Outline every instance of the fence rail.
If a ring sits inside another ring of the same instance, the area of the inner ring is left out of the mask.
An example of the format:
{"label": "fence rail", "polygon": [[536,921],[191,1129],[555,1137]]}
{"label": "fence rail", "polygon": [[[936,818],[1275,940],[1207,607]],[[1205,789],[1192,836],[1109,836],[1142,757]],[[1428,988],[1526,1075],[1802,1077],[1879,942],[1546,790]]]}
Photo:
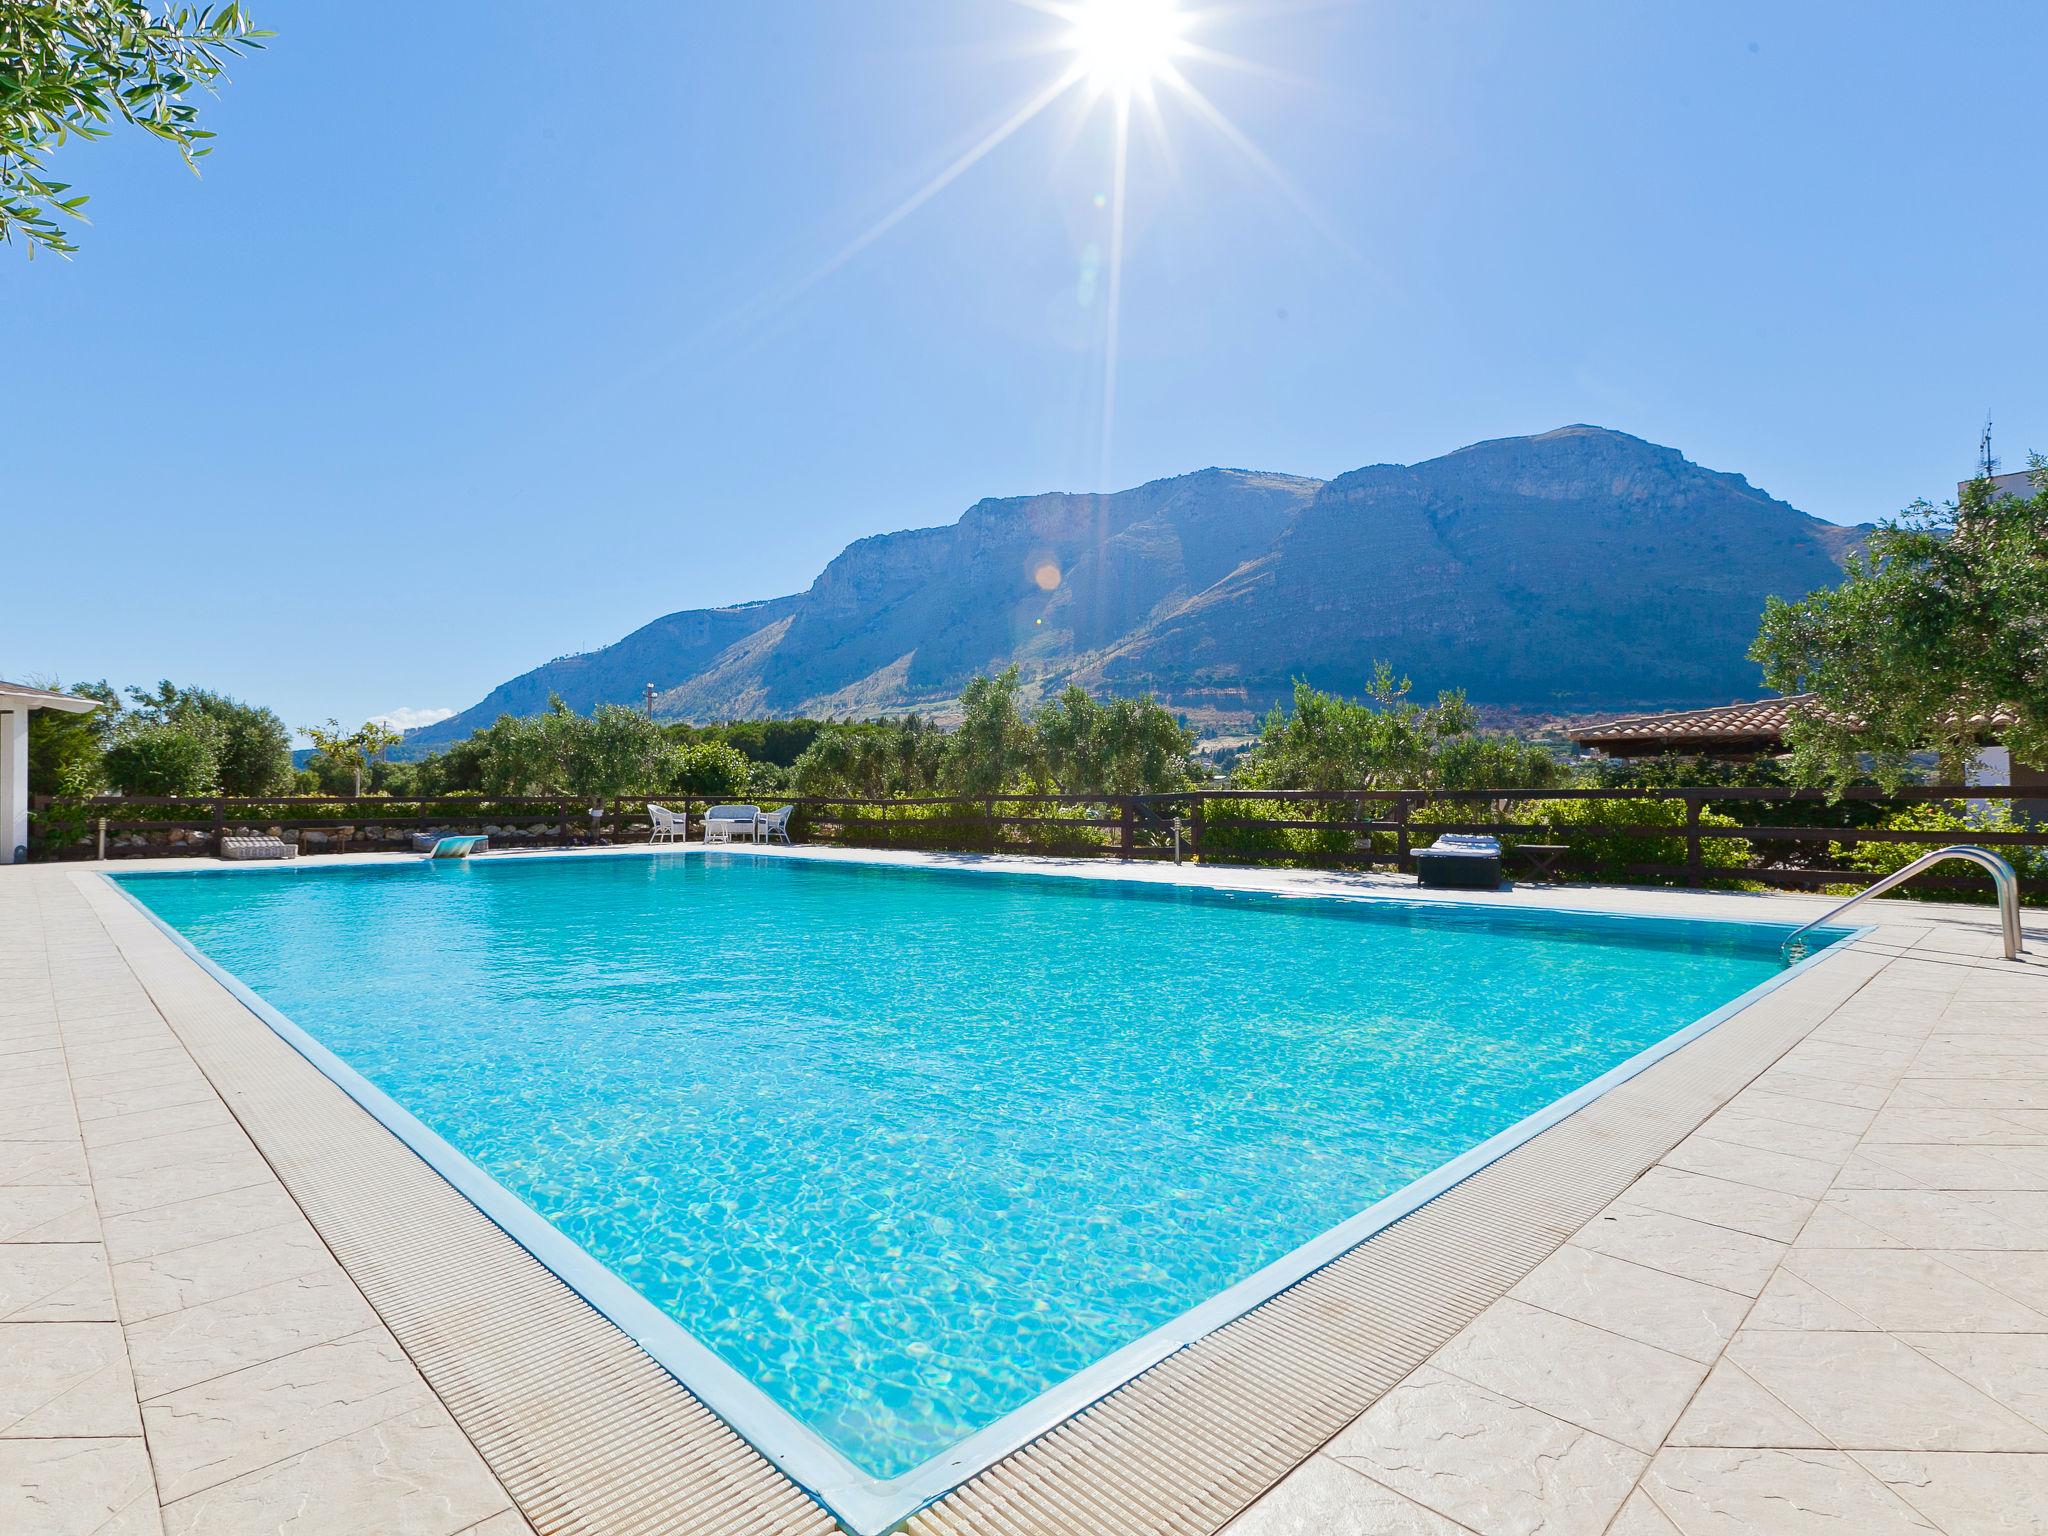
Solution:
{"label": "fence rail", "polygon": [[[839,845],[940,851],[1042,853],[1138,860],[1183,857],[1226,863],[1413,870],[1413,847],[1447,831],[1501,837],[1510,872],[1702,885],[1751,883],[1795,888],[1868,883],[1874,870],[1842,867],[1836,851],[1886,843],[1908,848],[1956,841],[1957,828],[1886,828],[1879,823],[1892,812],[1953,801],[2003,802],[2040,793],[1999,787],[1915,786],[1890,794],[1864,787],[1832,799],[1820,790],[1746,787],[1512,789],[1198,790],[1146,796],[1005,793],[977,796],[787,797],[799,839]],[[484,832],[513,848],[645,841],[652,832],[646,799],[467,795],[405,799],[302,796],[37,800],[30,849],[37,859],[156,857],[217,851],[220,837],[247,830],[292,837],[306,854],[405,847],[418,831]],[[2014,830],[1968,829],[1968,840],[2006,850],[2024,863],[2027,849],[2048,850],[2048,824]],[[1913,884],[1927,890],[1989,891],[1987,881],[1924,875]],[[1590,808],[1598,801],[1666,809],[1609,821]],[[710,802],[702,796],[663,796],[656,802],[688,812],[694,824]],[[2021,882],[2028,896],[2048,895],[2048,878]],[[2048,855],[2032,863],[2048,874]]]}

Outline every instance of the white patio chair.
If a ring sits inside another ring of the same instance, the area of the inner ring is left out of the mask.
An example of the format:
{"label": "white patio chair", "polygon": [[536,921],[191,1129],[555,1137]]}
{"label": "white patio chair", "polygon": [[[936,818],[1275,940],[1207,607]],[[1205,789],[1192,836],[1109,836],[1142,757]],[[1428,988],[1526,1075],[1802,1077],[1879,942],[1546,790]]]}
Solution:
{"label": "white patio chair", "polygon": [[687,837],[687,812],[673,811],[663,806],[650,803],[648,809],[653,828],[649,841],[653,843],[684,841]]}
{"label": "white patio chair", "polygon": [[765,843],[779,841],[785,845],[791,842],[788,827],[794,806],[785,806],[776,811],[762,815],[757,822],[755,834],[757,841]]}
{"label": "white patio chair", "polygon": [[754,840],[761,814],[758,806],[747,804],[729,804],[709,806],[703,817],[705,843],[728,843],[738,836],[744,835],[748,840]]}

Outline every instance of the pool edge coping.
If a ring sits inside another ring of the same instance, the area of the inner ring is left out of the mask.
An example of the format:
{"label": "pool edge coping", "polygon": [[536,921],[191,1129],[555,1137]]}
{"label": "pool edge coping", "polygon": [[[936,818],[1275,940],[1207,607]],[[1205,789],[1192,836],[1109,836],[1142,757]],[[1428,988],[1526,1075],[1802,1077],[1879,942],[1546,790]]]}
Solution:
{"label": "pool edge coping", "polygon": [[[1278,1298],[1378,1235],[1804,974],[1878,931],[1874,923],[1841,930],[1843,936],[1773,975],[1237,1282],[1062,1380],[946,1450],[891,1479],[866,1473],[599,1261],[226,969],[214,962],[130,891],[118,871],[86,870],[174,945],[180,952],[509,1238],[628,1338],[684,1389],[855,1536],[881,1536],[1136,1381],[1164,1361]],[[1392,890],[1268,892],[1212,884],[1218,893],[1490,911],[1499,904],[1445,896],[1417,903]],[[1777,923],[1735,917],[1671,916],[1547,906],[1546,913],[1611,921],[1696,922],[1776,927]],[[701,853],[702,849],[632,848],[502,855],[506,865],[557,859]],[[945,871],[1058,879],[1066,871],[989,862],[937,866]],[[229,865],[179,870],[137,870],[144,878],[230,874],[291,874],[294,867]],[[822,862],[903,869],[933,868],[916,861],[836,857]],[[1113,872],[1083,878],[1116,882]],[[1160,881],[1126,880],[1156,890]]]}

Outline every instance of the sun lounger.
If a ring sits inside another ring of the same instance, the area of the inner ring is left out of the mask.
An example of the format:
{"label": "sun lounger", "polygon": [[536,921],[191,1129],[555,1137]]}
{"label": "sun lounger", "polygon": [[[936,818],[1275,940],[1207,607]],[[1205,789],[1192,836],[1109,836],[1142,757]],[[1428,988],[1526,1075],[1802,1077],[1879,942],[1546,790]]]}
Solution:
{"label": "sun lounger", "polygon": [[297,858],[299,850],[296,844],[288,843],[275,836],[224,836],[220,843],[220,857],[229,860],[268,860]]}
{"label": "sun lounger", "polygon": [[1481,835],[1441,834],[1431,846],[1413,850],[1420,885],[1431,887],[1489,890],[1497,888],[1502,881],[1500,844],[1495,837]]}

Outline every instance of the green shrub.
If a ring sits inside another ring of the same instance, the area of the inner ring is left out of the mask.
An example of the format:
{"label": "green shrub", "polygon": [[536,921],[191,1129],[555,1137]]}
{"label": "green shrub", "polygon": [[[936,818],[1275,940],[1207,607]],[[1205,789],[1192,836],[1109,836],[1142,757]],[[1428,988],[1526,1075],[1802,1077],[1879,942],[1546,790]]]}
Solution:
{"label": "green shrub", "polygon": [[[1931,801],[1887,813],[1878,824],[1880,829],[1951,834],[1949,841],[1968,844],[1980,833],[2031,830],[2031,825],[2015,819],[2008,803],[1988,802],[1979,810],[1959,801]],[[1867,872],[1873,880],[1895,872],[1940,845],[1920,842],[1859,842],[1852,845],[1830,844],[1839,866]],[[2022,879],[2048,878],[2048,849],[2003,845],[1990,848],[2010,863]],[[1910,885],[1890,893],[1902,899],[1991,902],[1996,894],[1987,877],[1980,889],[1917,889]],[[1952,862],[1929,871],[1936,878],[1977,873],[1974,865]],[[1863,885],[1846,885],[1828,888],[1843,895],[1863,889]]]}
{"label": "green shrub", "polygon": [[[1672,883],[1682,883],[1683,875],[1656,877],[1628,873],[1631,865],[1685,865],[1687,857],[1685,802],[1673,799],[1576,799],[1530,802],[1516,809],[1510,819],[1540,824],[1545,830],[1540,837],[1517,840],[1566,844],[1573,850],[1568,860],[1596,880],[1623,882],[1661,878]],[[1702,864],[1708,872],[1705,884],[1716,888],[1754,884],[1714,872],[1742,869],[1753,856],[1747,838],[1701,837]],[[1722,812],[1702,811],[1701,829],[1737,827],[1743,824]],[[1623,832],[1610,829],[1629,826],[1674,827],[1674,835]],[[1591,871],[1583,870],[1583,862],[1590,859]]]}
{"label": "green shrub", "polygon": [[107,784],[121,793],[142,796],[212,795],[218,787],[219,771],[212,733],[172,721],[129,723],[105,754],[102,767]]}

